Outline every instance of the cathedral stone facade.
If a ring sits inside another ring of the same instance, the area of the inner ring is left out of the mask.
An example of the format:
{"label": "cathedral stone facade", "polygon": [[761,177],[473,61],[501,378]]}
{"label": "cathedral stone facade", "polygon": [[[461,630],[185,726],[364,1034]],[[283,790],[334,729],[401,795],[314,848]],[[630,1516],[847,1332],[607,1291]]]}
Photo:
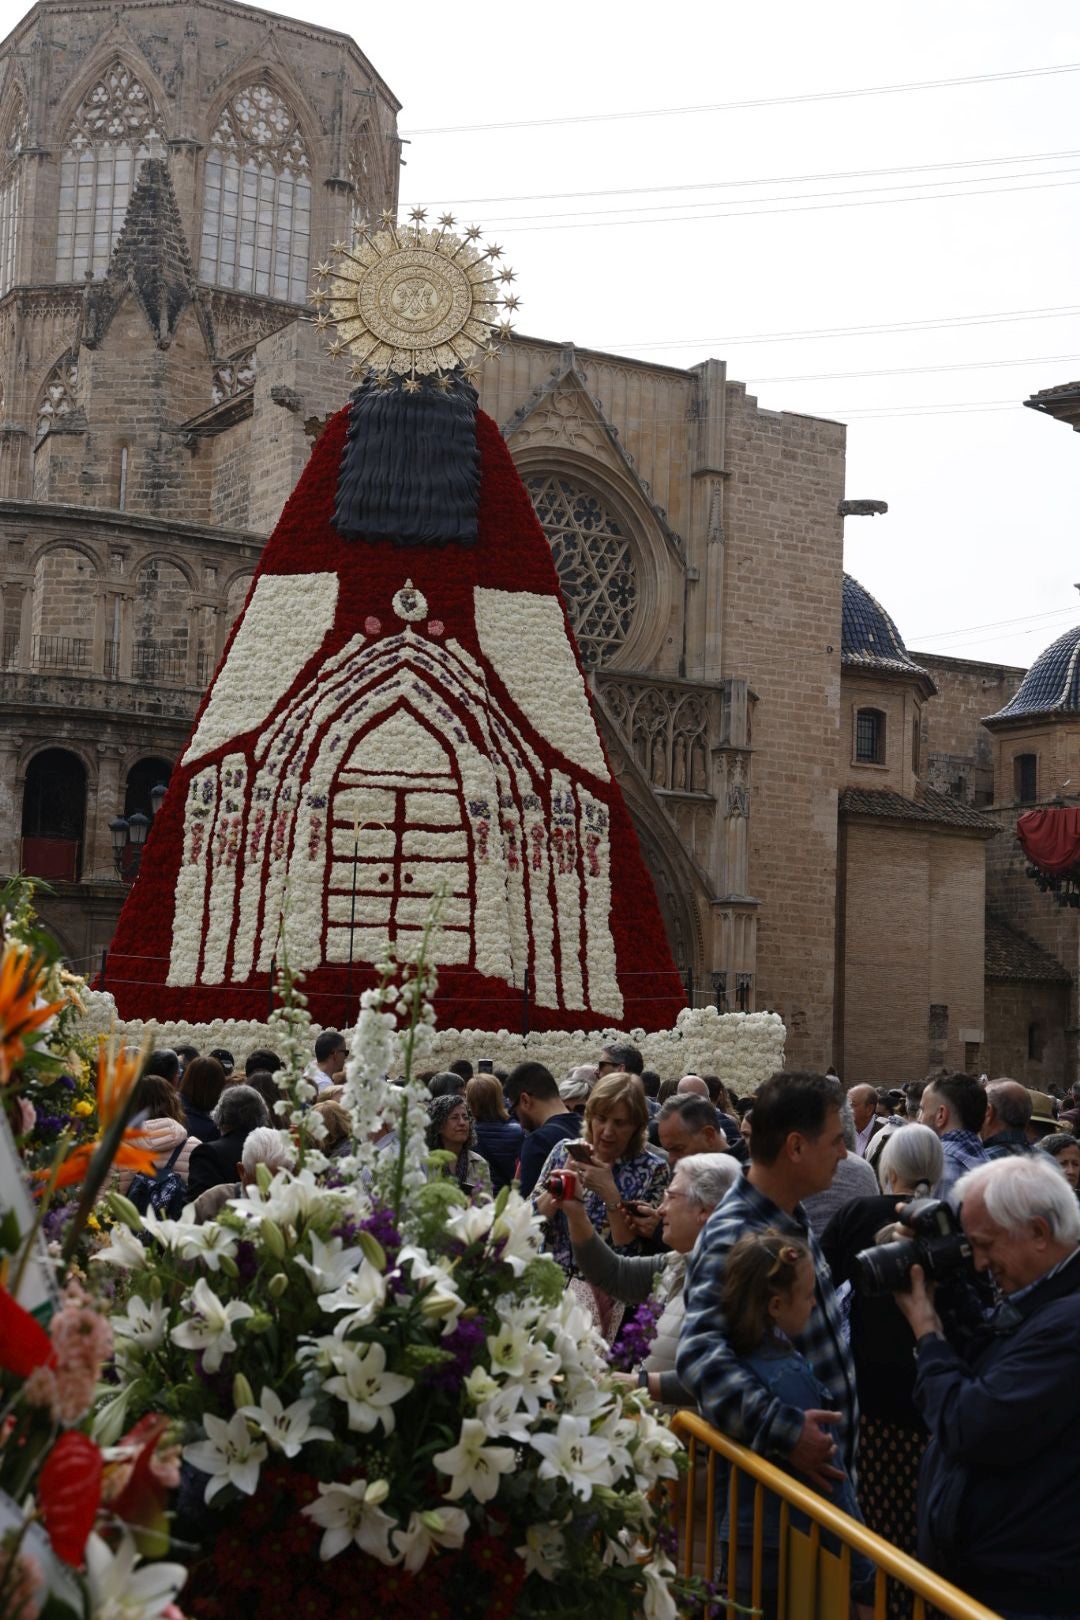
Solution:
{"label": "cathedral stone facade", "polygon": [[[394,96],[350,38],[223,0],[40,0],[0,47],[0,538],[3,542],[0,715],[0,872],[37,872],[53,885],[41,908],[80,968],[99,966],[139,855],[133,839],[152,816],[270,533],[327,419],[349,396],[347,368],[329,359],[306,302],[317,264],[360,218],[396,206],[400,157]],[[1022,672],[909,656],[888,615],[843,572],[844,430],[840,424],[761,408],[714,358],[684,371],[521,335],[483,375],[480,402],[500,426],[549,540],[617,779],[629,808],[689,997],[728,1010],[776,1009],[788,1024],[788,1060],[891,1082],[939,1063],[994,1063],[984,991],[985,850],[1003,843],[989,736],[980,721],[1013,695]],[[1002,1050],[1031,1009],[1023,980]],[[1060,963],[1051,997],[1072,994]]]}

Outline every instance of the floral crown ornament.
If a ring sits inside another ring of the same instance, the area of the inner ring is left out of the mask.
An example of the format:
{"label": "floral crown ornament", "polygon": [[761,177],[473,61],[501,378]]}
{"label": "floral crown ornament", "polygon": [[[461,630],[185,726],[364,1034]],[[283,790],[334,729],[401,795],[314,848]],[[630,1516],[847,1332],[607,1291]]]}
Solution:
{"label": "floral crown ornament", "polygon": [[436,228],[426,228],[427,210],[417,207],[410,212],[410,225],[398,226],[394,210],[384,210],[377,224],[360,224],[352,244],[334,243],[335,264],[325,260],[317,266],[318,284],[311,295],[317,331],[336,330],[328,348],[332,357],[350,354],[352,378],[359,382],[372,373],[386,389],[399,383],[404,394],[420,393],[425,377],[443,392],[451,386],[451,374],[460,368],[469,383],[478,379],[480,365],[498,358],[499,340],[511,336],[510,316],[521,300],[508,290],[515,273],[501,264],[501,247],[480,247],[481,229],[473,225],[457,236],[453,214],[441,214]]}

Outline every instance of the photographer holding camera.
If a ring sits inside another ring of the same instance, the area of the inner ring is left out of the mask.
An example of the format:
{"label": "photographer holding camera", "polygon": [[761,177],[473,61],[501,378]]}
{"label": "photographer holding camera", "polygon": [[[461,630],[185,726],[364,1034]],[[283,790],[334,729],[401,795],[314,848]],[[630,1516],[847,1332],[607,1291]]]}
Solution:
{"label": "photographer holding camera", "polygon": [[[975,1270],[990,1274],[1003,1300],[962,1354],[948,1340],[923,1263],[910,1264],[910,1289],[893,1294],[916,1339],[915,1401],[930,1434],[919,1490],[919,1558],[1009,1620],[1080,1620],[1080,1548],[1074,1531],[1080,1504],[1080,1480],[1073,1451],[1061,1438],[1073,1432],[1080,1410],[1080,1208],[1058,1167],[1038,1156],[1002,1158],[968,1171],[952,1192]],[[957,1237],[916,1238],[928,1265],[942,1275],[954,1269]]]}

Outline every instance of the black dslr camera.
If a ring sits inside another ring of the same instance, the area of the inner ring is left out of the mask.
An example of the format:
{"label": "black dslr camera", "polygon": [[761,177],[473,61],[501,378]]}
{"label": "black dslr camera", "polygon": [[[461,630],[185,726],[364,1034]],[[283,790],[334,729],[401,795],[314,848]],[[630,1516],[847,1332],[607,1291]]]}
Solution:
{"label": "black dslr camera", "polygon": [[860,1292],[869,1296],[909,1291],[911,1268],[916,1264],[921,1266],[927,1279],[940,1283],[973,1271],[971,1247],[951,1206],[941,1200],[922,1198],[900,1207],[899,1216],[913,1232],[913,1237],[880,1244],[862,1251],[855,1256],[855,1279]]}

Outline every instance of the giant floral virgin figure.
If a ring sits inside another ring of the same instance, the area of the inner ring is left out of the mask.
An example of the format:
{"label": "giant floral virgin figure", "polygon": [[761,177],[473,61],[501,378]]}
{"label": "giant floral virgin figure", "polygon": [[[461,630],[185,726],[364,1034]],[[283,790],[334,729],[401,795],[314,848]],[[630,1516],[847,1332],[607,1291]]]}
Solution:
{"label": "giant floral virgin figure", "polygon": [[205,1020],[263,1017],[275,963],[304,971],[314,1017],[344,1025],[391,945],[399,960],[416,954],[435,895],[442,897],[428,953],[439,968],[438,1018],[443,1027],[520,1028],[525,1008],[532,1028],[669,1027],[683,1001],[651,883],[602,747],[545,537],[495,424],[476,407],[476,345],[490,358],[495,311],[516,305],[494,250],[480,251],[473,233],[397,228],[387,216],[323,271],[317,326],[337,326],[331,353],[351,352],[357,387],[348,406],[330,420],[276,526],[158,816],[108,958],[108,983],[122,1016]]}

